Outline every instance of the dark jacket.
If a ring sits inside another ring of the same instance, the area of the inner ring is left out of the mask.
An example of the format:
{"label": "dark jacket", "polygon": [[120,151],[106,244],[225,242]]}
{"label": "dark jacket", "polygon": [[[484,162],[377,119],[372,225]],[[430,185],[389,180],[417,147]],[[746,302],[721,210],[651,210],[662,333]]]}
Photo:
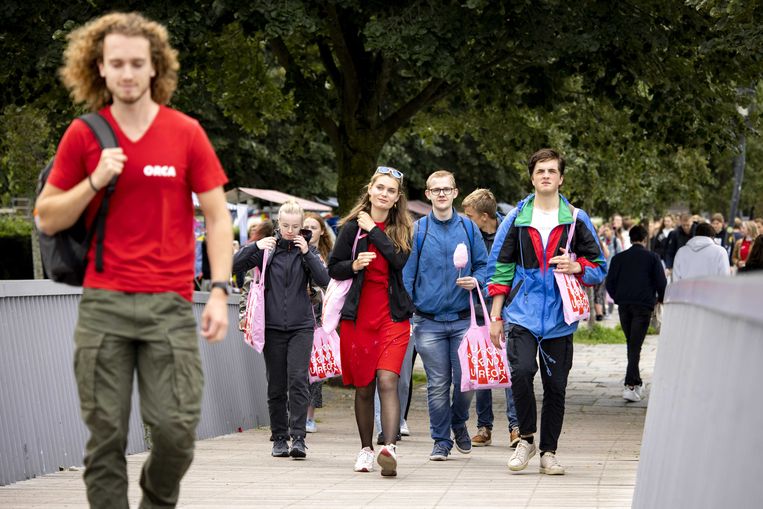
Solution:
{"label": "dark jacket", "polygon": [[680,225],[673,229],[673,231],[669,234],[667,244],[665,255],[665,263],[667,268],[672,269],[675,257],[678,250],[686,244],[694,235],[696,228],[696,223],[693,223],[689,234],[686,234]]}
{"label": "dark jacket", "polygon": [[[312,305],[307,285],[311,282],[317,286],[326,287],[329,281],[328,273],[315,247],[311,246],[305,255],[290,241],[277,237],[278,241],[275,251],[268,257],[268,262],[265,272],[265,328],[287,331],[315,328]],[[233,261],[233,272],[247,271],[255,267],[262,268],[263,251],[257,247],[255,241],[237,251]]]}
{"label": "dark jacket", "polygon": [[[393,243],[381,229],[373,228],[367,235],[363,231],[356,247],[356,254],[368,250],[368,242],[373,243],[389,264],[389,307],[392,320],[398,322],[409,319],[413,313],[413,305],[409,296],[404,287],[402,277],[402,270],[406,263],[409,253],[397,251]],[[364,279],[364,269],[355,274],[352,268],[352,247],[359,227],[356,219],[346,223],[340,231],[330,257],[328,271],[330,276],[337,280],[354,279],[347,295],[342,311],[342,319],[355,321]]]}
{"label": "dark jacket", "polygon": [[640,244],[633,244],[631,248],[616,255],[612,260],[606,279],[606,287],[609,294],[617,304],[638,304],[653,309],[657,301],[662,303],[667,282],[662,264],[658,255],[649,251]]}

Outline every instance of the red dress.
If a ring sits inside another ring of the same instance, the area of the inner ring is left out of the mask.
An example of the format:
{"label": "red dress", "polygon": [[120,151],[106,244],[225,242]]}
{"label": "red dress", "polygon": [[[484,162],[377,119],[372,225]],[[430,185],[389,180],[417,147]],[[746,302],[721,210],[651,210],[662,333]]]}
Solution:
{"label": "red dress", "polygon": [[[374,244],[369,242],[368,251],[376,253],[376,258],[366,267],[355,322],[342,319],[340,331],[341,359],[344,384],[365,387],[374,380],[378,369],[399,373],[408,345],[410,333],[410,321],[394,322],[391,317],[389,306],[389,269],[387,261]],[[384,229],[384,223],[376,223],[377,227]]]}

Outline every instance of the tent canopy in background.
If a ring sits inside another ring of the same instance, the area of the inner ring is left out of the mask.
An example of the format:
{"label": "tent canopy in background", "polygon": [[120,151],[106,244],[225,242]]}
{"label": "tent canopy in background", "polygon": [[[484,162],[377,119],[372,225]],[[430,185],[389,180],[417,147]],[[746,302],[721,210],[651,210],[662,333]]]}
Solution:
{"label": "tent canopy in background", "polygon": [[420,200],[409,200],[407,204],[408,211],[419,216],[424,216],[428,214],[431,210],[431,204],[427,203]]}
{"label": "tent canopy in background", "polygon": [[231,201],[238,203],[242,202],[251,197],[253,197],[264,201],[281,204],[291,199],[295,200],[305,211],[328,212],[332,210],[329,206],[313,201],[301,198],[278,191],[274,190],[239,187],[229,190],[226,194],[226,198]]}

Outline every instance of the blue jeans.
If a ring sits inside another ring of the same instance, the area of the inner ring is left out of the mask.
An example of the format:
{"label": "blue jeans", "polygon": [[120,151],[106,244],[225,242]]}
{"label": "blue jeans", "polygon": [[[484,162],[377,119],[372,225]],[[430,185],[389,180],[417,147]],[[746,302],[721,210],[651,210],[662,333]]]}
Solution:
{"label": "blue jeans", "polygon": [[[413,320],[413,335],[416,349],[421,357],[427,377],[427,392],[431,437],[436,442],[443,442],[448,449],[452,448],[451,430],[459,430],[465,428],[469,415],[469,409],[473,395],[473,391],[462,393],[460,389],[461,371],[458,356],[458,348],[470,324],[468,319],[445,322],[440,322],[414,315]],[[453,388],[451,401],[451,384]]]}
{"label": "blue jeans", "polygon": [[[492,405],[492,389],[475,390],[476,397],[477,426],[482,427],[493,428],[494,415]],[[507,403],[506,410],[506,415],[508,422],[508,430],[518,426],[518,421],[513,398],[513,393],[511,388],[504,389]]]}

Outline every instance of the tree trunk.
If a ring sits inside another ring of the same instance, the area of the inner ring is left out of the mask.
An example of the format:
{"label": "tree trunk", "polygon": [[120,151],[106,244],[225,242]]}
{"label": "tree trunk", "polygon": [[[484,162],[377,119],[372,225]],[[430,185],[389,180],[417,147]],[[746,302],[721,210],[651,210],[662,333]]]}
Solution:
{"label": "tree trunk", "polygon": [[379,135],[370,134],[366,136],[356,135],[347,135],[341,144],[340,153],[335,154],[338,165],[338,173],[337,196],[339,204],[338,214],[344,215],[353,207],[359,197],[366,191],[365,187],[368,183],[375,169],[379,155],[383,146],[383,142],[379,143]]}

